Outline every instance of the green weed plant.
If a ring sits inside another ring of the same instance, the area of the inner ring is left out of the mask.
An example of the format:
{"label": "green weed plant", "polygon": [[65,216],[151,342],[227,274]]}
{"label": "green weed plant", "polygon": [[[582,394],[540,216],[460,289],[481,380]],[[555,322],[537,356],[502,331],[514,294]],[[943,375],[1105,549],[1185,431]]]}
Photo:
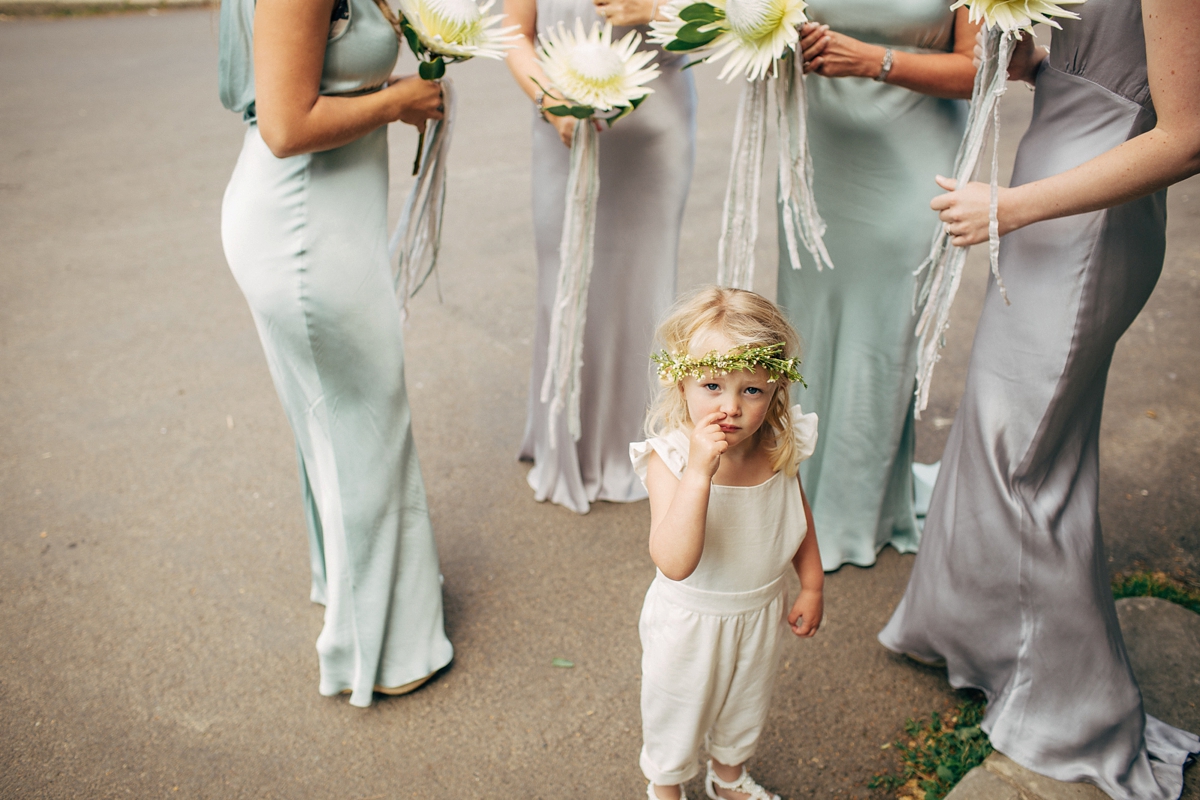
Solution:
{"label": "green weed plant", "polygon": [[1145,596],[1165,599],[1200,614],[1200,591],[1170,577],[1165,572],[1153,572],[1141,571],[1116,576],[1112,582],[1114,598]]}
{"label": "green weed plant", "polygon": [[875,775],[868,784],[868,788],[896,791],[897,797],[911,797],[917,800],[942,800],[966,773],[983,762],[993,750],[987,735],[979,728],[987,703],[979,692],[964,692],[965,698],[944,717],[935,711],[928,720],[906,720],[905,737],[885,747],[895,748],[901,762],[899,774]]}

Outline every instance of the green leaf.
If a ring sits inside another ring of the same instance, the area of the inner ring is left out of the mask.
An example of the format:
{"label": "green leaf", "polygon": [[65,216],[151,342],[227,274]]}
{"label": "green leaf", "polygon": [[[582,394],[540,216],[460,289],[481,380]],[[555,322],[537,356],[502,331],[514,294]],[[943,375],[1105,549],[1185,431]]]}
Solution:
{"label": "green leaf", "polygon": [[572,668],[575,666],[574,662],[561,658],[555,657],[550,664],[554,667],[563,668]]}
{"label": "green leaf", "polygon": [[699,21],[702,22],[714,22],[725,17],[715,7],[708,3],[702,2],[697,2],[686,7],[680,12],[679,18],[687,22]]}
{"label": "green leaf", "polygon": [[664,49],[671,52],[687,52],[704,46],[705,43],[690,43],[684,42],[678,39],[675,39],[665,45]]}
{"label": "green leaf", "polygon": [[939,765],[936,770],[936,774],[940,780],[946,783],[950,783],[954,781],[954,774],[946,765]]}
{"label": "green leaf", "polygon": [[592,106],[578,105],[568,107],[570,115],[578,119],[586,119],[594,115],[595,110]]}
{"label": "green leaf", "polygon": [[426,51],[414,29],[408,24],[406,20],[401,20],[401,28],[411,51],[418,56],[422,55]]}
{"label": "green leaf", "polygon": [[430,61],[424,61],[419,63],[419,74],[422,79],[429,80],[434,80],[442,78],[445,73],[445,63],[440,56]]}
{"label": "green leaf", "polygon": [[690,22],[679,29],[676,35],[676,40],[688,43],[701,44],[707,44],[714,40],[720,34],[720,30],[700,30],[710,24],[707,22],[697,21],[695,22]]}
{"label": "green leaf", "polygon": [[572,107],[564,105],[557,105],[544,108],[545,112],[555,116],[563,117],[568,116],[573,116],[572,111]]}

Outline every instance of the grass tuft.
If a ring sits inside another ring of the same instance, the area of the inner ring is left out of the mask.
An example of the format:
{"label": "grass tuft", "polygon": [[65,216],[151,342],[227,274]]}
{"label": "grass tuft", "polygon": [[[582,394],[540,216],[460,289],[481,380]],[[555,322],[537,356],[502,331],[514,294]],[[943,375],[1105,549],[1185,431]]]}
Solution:
{"label": "grass tuft", "polygon": [[1139,571],[1130,573],[1119,574],[1113,578],[1112,587],[1114,598],[1145,596],[1161,598],[1175,603],[1200,614],[1200,591],[1162,572]]}
{"label": "grass tuft", "polygon": [[993,749],[987,736],[979,727],[987,704],[982,693],[971,691],[959,692],[965,698],[944,717],[934,711],[928,720],[906,720],[905,737],[885,747],[895,748],[901,762],[899,774],[875,775],[868,784],[868,788],[895,791],[897,799],[942,800],[966,773],[983,762]]}

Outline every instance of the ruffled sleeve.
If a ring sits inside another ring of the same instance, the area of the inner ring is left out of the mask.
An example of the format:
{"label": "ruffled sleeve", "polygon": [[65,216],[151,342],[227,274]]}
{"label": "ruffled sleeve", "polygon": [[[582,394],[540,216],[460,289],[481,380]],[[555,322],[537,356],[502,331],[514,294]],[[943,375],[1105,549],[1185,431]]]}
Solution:
{"label": "ruffled sleeve", "polygon": [[813,455],[818,437],[818,418],[815,412],[804,414],[800,405],[796,404],[790,408],[790,413],[794,443],[794,466],[807,459]]}
{"label": "ruffled sleeve", "polygon": [[688,436],[679,429],[663,437],[655,437],[645,441],[630,443],[630,456],[635,472],[645,485],[650,453],[656,452],[676,478],[681,478],[686,466],[690,442]]}

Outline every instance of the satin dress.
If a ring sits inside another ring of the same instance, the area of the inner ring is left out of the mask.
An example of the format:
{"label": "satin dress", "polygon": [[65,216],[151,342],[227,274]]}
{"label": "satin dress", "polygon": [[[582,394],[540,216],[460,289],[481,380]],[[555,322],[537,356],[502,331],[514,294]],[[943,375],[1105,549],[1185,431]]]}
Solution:
{"label": "satin dress", "polygon": [[[224,103],[249,121],[243,147],[224,197],[221,234],[228,263],[249,304],[275,386],[295,436],[310,544],[313,601],[326,605],[324,626],[317,641],[321,695],[350,691],[352,705],[369,706],[374,686],[396,687],[423,677],[448,664],[454,652],[444,632],[438,558],[406,400],[401,322],[395,298],[387,247],[388,150],[385,126],[346,145],[322,152],[277,159],[267,148],[254,121],[252,42],[253,0],[224,0],[221,12],[221,95]],[[352,94],[377,89],[385,83],[399,55],[396,35],[371,0],[344,0],[335,5],[321,81],[321,94]]]}
{"label": "satin dress", "polygon": [[[801,473],[814,518],[823,564],[827,572],[847,563],[869,567],[886,544],[903,553],[916,552],[921,535],[913,505],[913,401],[916,360],[913,272],[927,255],[937,219],[928,202],[939,192],[934,175],[950,174],[965,124],[965,102],[932,97],[866,78],[826,78],[812,74],[806,78],[809,135],[817,206],[828,227],[824,239],[836,268],[819,271],[808,253],[801,249],[801,269],[793,269],[781,238],[777,298],[803,339],[803,372],[810,389],[796,385],[794,399],[820,415],[823,431],[814,456],[802,465]],[[914,53],[944,53],[953,49],[954,14],[944,0],[812,0],[809,17],[855,39]]]}
{"label": "satin dress", "polygon": [[[1146,715],[1126,654],[1112,596],[1098,513],[1100,424],[1107,373],[1116,342],[1142,309],[1160,274],[1165,252],[1165,191],[1111,209],[1033,224],[1002,238],[999,269],[1012,304],[1006,307],[994,283],[989,285],[970,360],[966,390],[951,431],[926,522],[923,541],[905,595],[879,640],[888,648],[926,660],[945,659],[951,684],[981,688],[989,699],[983,726],[997,749],[1028,768],[1059,780],[1092,782],[1116,800],[1166,800],[1181,795],[1183,764],[1189,752],[1200,752],[1200,739]],[[1033,119],[1018,151],[1012,183],[1017,186],[1064,172],[1156,126],[1149,88],[1139,0],[1090,0],[1053,35],[1050,56],[1037,78]]]}
{"label": "satin dress", "polygon": [[[588,299],[583,350],[580,441],[571,441],[565,412],[558,420],[557,448],[550,448],[548,404],[539,399],[546,366],[552,308],[560,265],[559,252],[570,155],[554,127],[533,114],[532,151],[533,214],[538,268],[537,311],[526,425],[519,458],[534,462],[527,479],[538,501],[551,501],[583,514],[597,501],[632,502],[648,496],[629,462],[628,442],[640,439],[651,388],[647,365],[656,324],[674,299],[680,226],[693,168],[695,144],[695,93],[691,74],[680,71],[687,57],[666,53],[643,41],[642,48],[656,50],[661,74],[648,85],[654,92],[630,115],[599,134],[600,179],[593,268]],[[540,34],[561,22],[572,28],[579,17],[586,28],[601,20],[590,0],[537,0],[537,28]],[[620,26],[613,31],[614,42],[631,30]]]}

